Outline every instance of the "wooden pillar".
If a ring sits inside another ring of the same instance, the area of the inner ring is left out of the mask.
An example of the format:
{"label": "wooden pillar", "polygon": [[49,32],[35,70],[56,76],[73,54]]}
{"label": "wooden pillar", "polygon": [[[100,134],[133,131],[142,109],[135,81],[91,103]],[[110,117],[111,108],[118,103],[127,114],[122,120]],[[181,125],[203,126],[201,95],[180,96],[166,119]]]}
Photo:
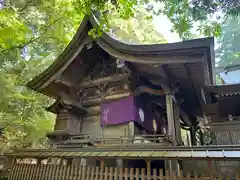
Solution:
{"label": "wooden pillar", "polygon": [[175,131],[175,127],[174,123],[175,125],[174,117],[173,104],[173,100],[172,95],[168,94],[166,96],[166,102],[167,114],[168,130],[168,135],[170,135],[171,136],[173,145],[176,145]]}
{"label": "wooden pillar", "polygon": [[[177,145],[183,145],[183,143],[181,133],[180,117],[180,109],[177,103],[178,102],[174,102],[174,116],[175,128],[175,132]],[[176,163],[176,168],[178,177],[179,176],[181,175],[181,172],[183,168],[183,165],[181,160],[177,160]]]}
{"label": "wooden pillar", "polygon": [[175,131],[176,141],[177,145],[183,145],[182,143],[181,130],[180,121],[179,108],[177,103],[175,101],[173,106],[174,112],[174,119]]}
{"label": "wooden pillar", "polygon": [[[170,135],[172,140],[172,145],[175,146],[176,144],[175,127],[174,113],[173,102],[173,98],[171,94],[167,94],[166,97],[166,104],[167,114],[168,130],[168,135]],[[165,169],[169,169],[170,173],[173,169],[176,169],[176,164],[177,166],[176,160],[166,160],[165,163]]]}
{"label": "wooden pillar", "polygon": [[151,175],[151,160],[147,159],[149,160],[146,160],[147,168],[147,179],[151,180],[150,179]]}
{"label": "wooden pillar", "polygon": [[103,178],[104,166],[104,159],[100,159],[100,180],[104,179]]}
{"label": "wooden pillar", "polygon": [[104,159],[100,159],[100,167],[102,171],[104,168]]}
{"label": "wooden pillar", "polygon": [[133,137],[134,135],[134,122],[132,121],[131,120],[128,124],[128,131],[129,129],[128,135],[129,137]]}

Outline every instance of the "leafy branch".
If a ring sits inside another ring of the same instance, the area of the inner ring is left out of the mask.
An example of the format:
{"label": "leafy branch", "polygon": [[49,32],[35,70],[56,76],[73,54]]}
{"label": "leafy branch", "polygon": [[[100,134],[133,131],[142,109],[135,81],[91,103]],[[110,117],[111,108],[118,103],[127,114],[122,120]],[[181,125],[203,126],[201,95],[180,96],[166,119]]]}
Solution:
{"label": "leafy branch", "polygon": [[[31,44],[35,42],[41,38],[43,37],[39,36],[37,37],[31,38],[26,42],[22,44],[10,47],[11,48],[8,48],[0,50],[0,53],[4,53],[8,51],[10,51],[16,49],[22,49]],[[51,23],[45,26],[44,31],[40,34],[46,34],[49,29],[49,27],[50,27],[56,23],[61,19],[59,18],[55,20]]]}
{"label": "leafy branch", "polygon": [[25,4],[19,11],[20,13],[27,9],[31,4],[32,2],[33,4],[33,0],[28,0]]}

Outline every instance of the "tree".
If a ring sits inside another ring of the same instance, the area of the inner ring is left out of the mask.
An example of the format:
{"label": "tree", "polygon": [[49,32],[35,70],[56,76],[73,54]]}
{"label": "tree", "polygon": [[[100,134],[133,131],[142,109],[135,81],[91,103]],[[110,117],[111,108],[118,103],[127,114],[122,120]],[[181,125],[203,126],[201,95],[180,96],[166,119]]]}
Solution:
{"label": "tree", "polygon": [[74,7],[73,2],[67,1],[34,1],[30,0],[26,1],[6,1],[0,12],[0,92],[1,96],[0,103],[0,122],[1,126],[7,125],[1,138],[1,146],[7,149],[29,147],[40,147],[46,144],[46,132],[52,131],[55,116],[45,111],[45,107],[49,105],[52,100],[46,97],[29,90],[24,86],[27,82],[41,71],[48,67],[66,46],[71,39],[80,23],[82,16]]}
{"label": "tree", "polygon": [[152,13],[157,15],[161,14],[166,15],[173,24],[173,28],[172,30],[178,33],[182,39],[188,39],[192,37],[191,29],[195,29],[199,34],[206,36],[214,36],[218,37],[221,33],[221,22],[220,20],[232,15],[236,16],[239,15],[240,9],[238,0],[141,0],[139,1],[135,0],[131,1],[125,0],[112,0],[110,4],[104,0],[92,1],[90,5],[88,2],[76,0],[76,4],[80,7],[86,7],[87,11],[85,12],[90,12],[90,9],[100,11],[103,15],[102,20],[106,23],[109,13],[105,13],[106,11],[112,13],[117,13],[120,17],[124,19],[128,19],[134,16],[140,5],[145,6],[146,10]]}
{"label": "tree", "polygon": [[0,69],[0,83],[1,87],[0,91],[1,95],[0,104],[0,120],[1,126],[7,125],[4,130],[4,134],[1,138],[1,147],[8,148],[6,149],[17,147],[33,147],[36,145],[43,145],[46,139],[44,137],[46,132],[51,130],[53,126],[53,123],[51,115],[46,113],[43,105],[46,104],[47,105],[49,101],[47,98],[37,94],[28,90],[24,87],[25,81],[24,77],[30,76],[27,74],[26,68],[24,64],[18,63],[20,64],[14,64],[14,66],[8,64],[3,68]]}
{"label": "tree", "polygon": [[144,43],[152,43],[150,44],[157,43],[166,43],[166,41],[163,36],[163,35],[158,32],[154,28],[154,26],[151,20],[151,19],[146,18],[151,15],[144,8],[140,8],[135,12],[134,16],[126,20],[122,19],[117,13],[111,14],[109,18],[110,24],[110,33],[118,39],[119,39],[128,43],[137,44]]}
{"label": "tree", "polygon": [[222,27],[222,34],[218,39],[217,41],[219,45],[218,49],[216,50],[216,54],[217,58],[219,58],[218,66],[223,67],[233,65],[240,64],[240,16],[238,17],[237,17],[231,16],[233,17],[229,17],[223,22]]}

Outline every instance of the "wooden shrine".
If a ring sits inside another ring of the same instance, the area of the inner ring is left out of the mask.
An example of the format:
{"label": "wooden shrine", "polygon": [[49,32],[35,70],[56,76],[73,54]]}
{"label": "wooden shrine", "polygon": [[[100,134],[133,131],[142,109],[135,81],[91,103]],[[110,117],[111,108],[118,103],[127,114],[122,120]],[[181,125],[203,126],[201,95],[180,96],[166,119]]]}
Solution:
{"label": "wooden shrine", "polygon": [[[88,31],[92,28],[97,27],[97,21],[94,15],[90,17],[85,17],[81,25],[73,39],[68,46],[55,62],[49,68],[29,82],[27,86],[34,90],[56,99],[55,103],[47,109],[57,114],[55,132],[48,135],[51,138],[59,136],[59,132],[88,134],[97,137],[109,137],[130,136],[139,134],[167,134],[172,136],[174,144],[181,144],[180,135],[180,124],[191,126],[193,130],[197,124],[197,117],[203,117],[202,106],[204,102],[202,95],[202,91],[205,85],[209,85],[214,84],[215,77],[213,68],[214,62],[214,47],[213,38],[199,39],[176,43],[169,44],[143,45],[130,45],[124,44],[112,38],[106,34],[96,39],[88,35]],[[116,118],[120,118],[119,122],[111,119],[105,125],[103,121],[110,106],[110,118]],[[125,114],[127,109],[129,109],[127,117],[119,117],[119,115]],[[114,114],[115,108],[119,110],[119,114]],[[156,125],[154,133],[153,120],[155,120]],[[140,116],[145,116],[143,121]]]}
{"label": "wooden shrine", "polygon": [[[55,99],[55,101],[47,110],[57,115],[54,131],[47,134],[53,148],[44,151],[38,150],[22,151],[16,152],[14,156],[21,159],[23,157],[37,158],[41,161],[47,157],[64,158],[66,163],[99,167],[103,170],[103,166],[121,168],[147,168],[148,176],[161,167],[165,175],[168,170],[176,169],[178,174],[185,171],[196,171],[203,172],[221,167],[221,163],[211,163],[211,158],[215,160],[224,161],[229,158],[226,154],[222,156],[221,152],[232,151],[231,146],[226,147],[216,146],[208,148],[204,140],[205,136],[201,128],[208,126],[215,137],[210,137],[212,144],[222,145],[221,141],[217,140],[219,136],[214,129],[218,129],[219,123],[229,123],[229,116],[234,117],[232,123],[237,123],[237,115],[238,102],[229,96],[222,96],[221,89],[226,94],[232,91],[230,86],[216,88],[215,83],[214,39],[212,37],[167,44],[139,45],[133,45],[125,44],[113,38],[106,33],[95,39],[87,34],[93,28],[98,28],[98,20],[93,14],[84,18],[75,36],[63,52],[51,66],[27,84],[29,88]],[[190,163],[194,158],[207,161],[205,165],[194,161]],[[238,144],[234,139],[230,145]],[[185,141],[182,135],[185,130]],[[226,102],[230,105],[225,109]],[[208,154],[210,150],[212,154]]]}

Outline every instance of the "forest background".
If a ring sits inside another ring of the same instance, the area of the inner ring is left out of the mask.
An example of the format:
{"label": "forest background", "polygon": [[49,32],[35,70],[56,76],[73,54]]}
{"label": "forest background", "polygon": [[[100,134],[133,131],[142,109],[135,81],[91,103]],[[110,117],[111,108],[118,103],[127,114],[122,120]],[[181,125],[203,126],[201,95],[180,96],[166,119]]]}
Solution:
{"label": "forest background", "polygon": [[178,34],[181,40],[192,39],[200,37],[215,36],[217,44],[216,55],[218,61],[216,65],[223,67],[240,63],[240,4],[238,0],[130,0],[113,0],[109,2],[105,0],[0,0],[0,112],[0,126],[4,128],[0,138],[0,145],[2,150],[7,150],[16,148],[37,147],[43,147],[47,145],[47,140],[45,136],[46,132],[52,131],[54,123],[55,116],[44,109],[54,101],[45,96],[36,93],[26,88],[25,84],[35,76],[48,67],[64,49],[72,38],[81,22],[84,15],[88,14],[92,11],[98,11],[102,14],[101,23],[107,25],[107,31],[113,36],[127,43],[166,43],[168,39],[161,34],[161,30],[157,31],[152,20],[154,16],[163,15],[171,22],[172,26],[171,31]]}

